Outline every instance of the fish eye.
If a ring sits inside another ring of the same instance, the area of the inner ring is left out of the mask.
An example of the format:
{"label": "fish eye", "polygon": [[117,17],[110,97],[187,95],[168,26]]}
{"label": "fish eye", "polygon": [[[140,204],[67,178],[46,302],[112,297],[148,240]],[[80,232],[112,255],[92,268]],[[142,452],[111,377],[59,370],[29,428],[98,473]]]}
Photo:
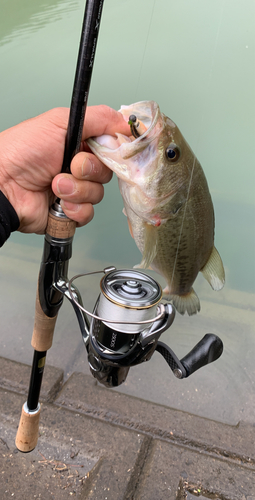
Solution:
{"label": "fish eye", "polygon": [[165,151],[166,157],[169,161],[173,163],[177,161],[179,161],[178,160],[180,156],[180,149],[175,145],[177,144],[171,143],[166,149]]}

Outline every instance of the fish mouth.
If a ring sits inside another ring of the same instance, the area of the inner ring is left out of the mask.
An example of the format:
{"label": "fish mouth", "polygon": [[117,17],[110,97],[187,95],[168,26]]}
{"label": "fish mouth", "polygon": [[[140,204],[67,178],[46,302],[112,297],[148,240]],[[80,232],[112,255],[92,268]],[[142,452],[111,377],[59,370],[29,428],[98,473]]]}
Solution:
{"label": "fish mouth", "polygon": [[[144,219],[150,224],[158,226],[158,218],[154,208],[156,202],[161,202],[155,194],[150,181],[158,161],[158,146],[164,127],[164,116],[160,111],[158,104],[153,101],[142,101],[130,105],[121,107],[120,112],[126,121],[129,122],[130,115],[134,115],[137,120],[143,124],[144,132],[135,139],[130,129],[130,136],[123,135],[118,133],[114,136],[106,135],[91,138],[87,140],[87,144],[95,155],[117,175],[122,196],[124,200],[124,204],[130,207],[137,216]],[[142,213],[137,205],[144,207]],[[163,205],[166,203],[164,198]]]}
{"label": "fish mouth", "polygon": [[100,151],[103,155],[107,155],[107,152],[116,153],[124,160],[132,157],[141,152],[154,140],[160,135],[163,127],[160,110],[158,104],[153,101],[141,101],[133,104],[121,106],[119,111],[128,123],[130,115],[135,115],[140,122],[144,125],[146,129],[144,133],[138,137],[134,139],[130,130],[130,136],[126,136],[122,134],[116,133],[115,137],[107,135],[105,135],[98,137],[94,137],[87,140],[88,145],[89,145],[93,151],[93,147],[97,152],[100,147]]}
{"label": "fish mouth", "polygon": [[153,101],[142,101],[129,105],[122,105],[119,111],[124,117],[128,122],[130,115],[135,115],[138,119],[140,121],[144,124],[147,130],[137,139],[143,138],[150,134],[152,130],[155,127],[160,115],[160,111],[159,107],[157,103]]}

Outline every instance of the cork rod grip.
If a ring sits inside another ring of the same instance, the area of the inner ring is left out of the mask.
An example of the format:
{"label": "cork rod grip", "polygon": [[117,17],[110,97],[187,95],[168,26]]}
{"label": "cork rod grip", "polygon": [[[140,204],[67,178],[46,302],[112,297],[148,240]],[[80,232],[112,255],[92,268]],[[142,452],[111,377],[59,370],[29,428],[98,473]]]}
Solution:
{"label": "cork rod grip", "polygon": [[38,440],[39,432],[40,404],[37,410],[33,412],[29,412],[27,408],[25,403],[22,408],[21,416],[17,433],[15,443],[19,451],[24,452],[29,452],[33,450],[36,446]]}
{"label": "cork rod grip", "polygon": [[53,336],[57,317],[57,315],[51,318],[51,317],[46,316],[42,309],[40,303],[38,289],[37,290],[35,310],[35,316],[34,327],[31,344],[33,348],[37,351],[47,351],[52,345]]}
{"label": "cork rod grip", "polygon": [[61,239],[65,239],[74,236],[76,227],[76,222],[68,218],[67,217],[61,220],[60,218],[50,213],[49,212],[48,222],[46,230],[46,233],[53,237]]}

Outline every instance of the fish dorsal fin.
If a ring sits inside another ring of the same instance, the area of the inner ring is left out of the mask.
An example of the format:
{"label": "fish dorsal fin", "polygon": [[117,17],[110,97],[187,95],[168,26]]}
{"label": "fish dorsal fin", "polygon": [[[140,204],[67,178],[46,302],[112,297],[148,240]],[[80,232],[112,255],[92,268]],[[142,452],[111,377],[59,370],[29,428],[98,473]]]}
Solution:
{"label": "fish dorsal fin", "polygon": [[224,285],[225,281],[225,274],[223,264],[220,256],[216,248],[214,247],[207,262],[201,270],[202,274],[214,290],[218,291],[222,289]]}
{"label": "fish dorsal fin", "polygon": [[144,268],[142,269],[148,268],[155,258],[157,251],[158,231],[156,227],[150,224],[146,223],[144,225],[144,247],[142,260],[141,264],[135,266],[135,268]]}

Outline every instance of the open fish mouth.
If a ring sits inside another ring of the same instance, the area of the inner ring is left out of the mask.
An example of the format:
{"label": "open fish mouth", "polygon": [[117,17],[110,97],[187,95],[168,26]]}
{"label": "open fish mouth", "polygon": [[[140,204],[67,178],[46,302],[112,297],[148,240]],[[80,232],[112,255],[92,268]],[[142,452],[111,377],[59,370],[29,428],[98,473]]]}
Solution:
{"label": "open fish mouth", "polygon": [[98,152],[100,147],[100,154],[103,156],[107,156],[108,152],[117,153],[120,158],[125,159],[131,158],[135,155],[143,151],[152,141],[157,139],[161,132],[163,127],[162,123],[160,110],[158,104],[153,101],[142,101],[128,106],[122,105],[119,111],[123,115],[125,120],[129,122],[131,115],[135,116],[142,125],[142,134],[137,136],[132,136],[132,126],[129,137],[122,134],[116,133],[115,137],[108,135],[103,135],[99,137],[90,138],[87,142],[93,152],[94,148]]}
{"label": "open fish mouth", "polygon": [[[157,189],[157,179],[155,173],[160,163],[164,165],[164,158],[160,160],[159,143],[164,133],[165,123],[166,117],[161,112],[157,103],[153,101],[142,101],[127,106],[123,104],[119,111],[130,125],[130,136],[116,133],[115,136],[109,135],[104,135],[97,137],[90,138],[87,142],[93,153],[118,176],[120,190],[125,203],[131,207],[136,215],[142,218],[150,224],[158,226],[159,222],[158,210],[160,209],[160,215],[161,223],[165,222],[168,218],[168,214],[165,215],[165,208],[169,201],[175,194],[175,190],[171,190],[166,193],[163,190],[159,193]],[[174,128],[176,126],[171,120],[171,124]],[[123,180],[126,185],[122,184]]]}
{"label": "open fish mouth", "polygon": [[143,101],[127,106],[126,105],[122,105],[119,111],[124,117],[128,121],[132,115],[136,117],[143,124],[145,129],[142,135],[138,135],[145,137],[151,133],[154,129],[159,118],[160,110],[158,104],[152,101]]}

